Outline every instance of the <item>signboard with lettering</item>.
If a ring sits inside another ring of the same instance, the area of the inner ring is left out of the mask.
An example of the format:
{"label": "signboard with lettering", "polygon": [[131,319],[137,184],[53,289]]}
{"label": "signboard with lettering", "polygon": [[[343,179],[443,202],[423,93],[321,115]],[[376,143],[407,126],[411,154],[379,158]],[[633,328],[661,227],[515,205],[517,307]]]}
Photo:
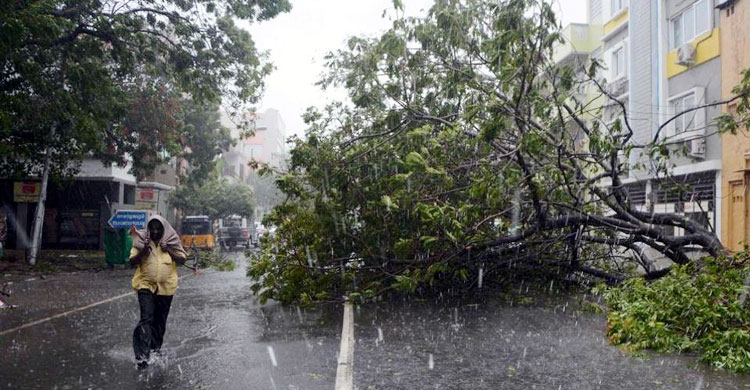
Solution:
{"label": "signboard with lettering", "polygon": [[113,216],[109,219],[108,224],[113,228],[129,228],[133,225],[139,229],[145,229],[149,212],[145,210],[117,210]]}
{"label": "signboard with lettering", "polygon": [[152,188],[136,188],[136,201],[145,202],[156,202],[157,200],[156,194],[159,191]]}
{"label": "signboard with lettering", "polygon": [[41,190],[41,183],[29,181],[30,182],[14,182],[14,202],[19,203],[25,202],[28,203],[33,203],[38,202]]}
{"label": "signboard with lettering", "polygon": [[149,210],[156,211],[158,206],[159,190],[151,188],[136,188],[135,208],[141,210]]}

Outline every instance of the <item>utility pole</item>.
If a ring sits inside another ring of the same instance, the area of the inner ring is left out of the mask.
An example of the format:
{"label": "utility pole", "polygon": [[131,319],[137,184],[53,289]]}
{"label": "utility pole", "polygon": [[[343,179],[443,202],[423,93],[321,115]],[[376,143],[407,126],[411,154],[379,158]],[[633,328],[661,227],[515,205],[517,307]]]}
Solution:
{"label": "utility pole", "polygon": [[46,147],[45,160],[43,171],[39,198],[35,214],[32,236],[32,240],[29,257],[29,264],[33,266],[36,264],[36,260],[39,248],[41,245],[41,238],[45,212],[45,204],[47,192],[47,188],[51,159],[50,147]]}

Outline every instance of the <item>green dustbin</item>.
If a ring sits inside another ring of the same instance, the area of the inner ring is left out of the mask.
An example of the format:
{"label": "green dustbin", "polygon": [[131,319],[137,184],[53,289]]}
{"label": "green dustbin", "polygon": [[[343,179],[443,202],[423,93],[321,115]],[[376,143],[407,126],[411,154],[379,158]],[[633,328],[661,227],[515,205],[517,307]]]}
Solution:
{"label": "green dustbin", "polygon": [[116,229],[106,228],[104,238],[106,262],[109,264],[124,264],[128,262],[130,250],[132,245],[132,240],[128,232],[128,229],[123,228],[121,229]]}

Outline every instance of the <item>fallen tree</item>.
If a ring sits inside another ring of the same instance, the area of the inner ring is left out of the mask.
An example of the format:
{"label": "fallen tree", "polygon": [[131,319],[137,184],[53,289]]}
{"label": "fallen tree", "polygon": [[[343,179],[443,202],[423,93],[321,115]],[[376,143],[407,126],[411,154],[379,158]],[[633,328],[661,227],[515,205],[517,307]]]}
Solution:
{"label": "fallen tree", "polygon": [[[330,72],[320,84],[324,87],[335,85],[347,87],[352,104],[333,104],[320,111],[311,108],[305,117],[309,127],[306,138],[294,140],[289,171],[278,178],[278,187],[288,198],[267,217],[266,224],[279,227],[247,273],[257,281],[252,289],[263,297],[289,302],[323,300],[349,293],[366,298],[394,288],[412,292],[432,286],[481,286],[482,282],[520,266],[560,272],[570,279],[595,278],[618,284],[639,269],[653,279],[669,272],[651,264],[645,251],[659,252],[678,265],[687,263],[693,250],[717,256],[725,252],[711,227],[676,213],[655,213],[636,204],[623,181],[630,169],[647,170],[656,177],[668,177],[668,167],[685,146],[658,135],[647,144],[635,144],[626,105],[611,96],[597,60],[577,69],[552,62],[553,45],[561,41],[560,27],[549,4],[538,0],[509,0],[496,2],[437,0],[425,18],[400,18],[378,39],[350,38],[347,48],[327,56]],[[734,131],[747,122],[747,80],[736,89],[737,117],[721,116],[712,125],[719,131]],[[697,105],[675,115],[684,117],[701,108]],[[691,188],[674,188],[682,196],[689,199]],[[609,122],[599,119],[606,115],[622,118]],[[703,107],[729,103],[713,101]],[[668,230],[685,230],[678,236]],[[659,125],[666,128],[674,117]]]}

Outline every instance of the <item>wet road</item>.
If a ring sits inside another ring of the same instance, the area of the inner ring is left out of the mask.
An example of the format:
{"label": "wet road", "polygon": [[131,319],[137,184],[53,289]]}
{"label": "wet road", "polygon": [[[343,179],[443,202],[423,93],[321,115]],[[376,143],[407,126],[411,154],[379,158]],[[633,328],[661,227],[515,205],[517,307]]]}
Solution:
{"label": "wet road", "polygon": [[355,311],[357,343],[355,354],[355,382],[360,390],[379,389],[524,389],[681,389],[750,389],[750,377],[714,370],[697,362],[696,357],[653,354],[642,359],[628,355],[607,344],[604,315],[587,313],[576,310],[578,297],[567,297],[551,300],[526,295],[520,298],[525,302],[519,305],[517,297],[501,299],[497,297],[469,298],[461,300],[420,301],[381,303]]}
{"label": "wet road", "polygon": [[[47,389],[331,389],[335,379],[341,311],[338,306],[326,306],[302,311],[270,303],[261,307],[249,293],[249,279],[244,274],[244,260],[232,273],[204,270],[200,275],[184,274],[170,312],[164,346],[168,357],[161,362],[142,371],[135,370],[132,353],[132,330],[138,320],[137,298],[131,295],[56,319],[0,336],[0,350],[4,351],[0,366],[0,388]],[[116,270],[65,276],[16,283],[11,302],[19,305],[18,309],[0,314],[0,331],[73,308],[129,292],[130,270]],[[37,299],[38,305],[30,304]]]}
{"label": "wet road", "polygon": [[[136,299],[133,294],[10,333],[2,331],[129,292],[130,269],[63,275],[15,283],[11,302],[20,305],[16,310],[0,312],[0,388],[55,389],[332,389],[335,381],[342,314],[341,306],[332,305],[301,309],[273,304],[259,305],[249,292],[249,281],[244,274],[244,260],[238,258],[239,269],[231,272],[204,271],[200,276],[184,273],[170,313],[165,344],[167,359],[141,372],[134,368],[130,335],[138,317]],[[576,298],[544,299],[527,295],[523,298],[491,296],[455,300],[383,302],[357,307],[354,312],[354,388],[360,389],[750,389],[750,377],[712,370],[689,356],[651,355],[647,360],[630,356],[606,344],[604,315],[576,311]]]}

